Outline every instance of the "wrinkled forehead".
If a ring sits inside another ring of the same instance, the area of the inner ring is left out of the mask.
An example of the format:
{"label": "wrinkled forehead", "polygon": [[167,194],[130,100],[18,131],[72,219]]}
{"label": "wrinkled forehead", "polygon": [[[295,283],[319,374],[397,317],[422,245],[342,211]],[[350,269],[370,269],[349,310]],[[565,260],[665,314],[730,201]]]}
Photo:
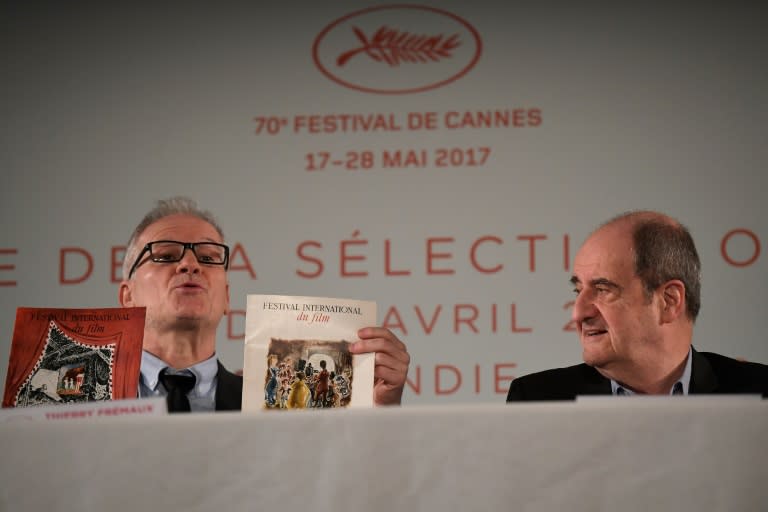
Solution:
{"label": "wrinkled forehead", "polygon": [[184,214],[174,214],[158,220],[148,226],[139,237],[139,245],[158,240],[174,240],[184,242],[197,242],[204,241],[223,242],[221,235],[216,228],[207,221],[196,216]]}

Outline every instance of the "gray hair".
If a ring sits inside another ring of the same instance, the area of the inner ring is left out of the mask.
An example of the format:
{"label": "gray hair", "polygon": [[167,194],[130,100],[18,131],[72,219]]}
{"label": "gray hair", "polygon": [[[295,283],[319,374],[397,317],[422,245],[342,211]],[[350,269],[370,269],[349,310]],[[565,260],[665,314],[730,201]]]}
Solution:
{"label": "gray hair", "polygon": [[661,213],[649,211],[635,211],[619,215],[604,225],[620,221],[629,221],[632,226],[632,234],[635,256],[635,272],[644,285],[646,297],[650,300],[652,292],[665,282],[674,279],[680,280],[684,284],[687,316],[692,322],[697,318],[701,305],[701,262],[693,239],[688,229],[678,221]]}
{"label": "gray hair", "polygon": [[123,279],[128,279],[128,274],[133,263],[139,252],[142,248],[137,246],[137,242],[141,235],[149,226],[166,217],[179,214],[195,216],[203,220],[213,226],[224,241],[224,233],[218,222],[214,216],[210,211],[200,209],[195,201],[186,196],[176,196],[165,199],[158,200],[154,208],[147,213],[133,231],[127,245],[122,267],[122,273]]}

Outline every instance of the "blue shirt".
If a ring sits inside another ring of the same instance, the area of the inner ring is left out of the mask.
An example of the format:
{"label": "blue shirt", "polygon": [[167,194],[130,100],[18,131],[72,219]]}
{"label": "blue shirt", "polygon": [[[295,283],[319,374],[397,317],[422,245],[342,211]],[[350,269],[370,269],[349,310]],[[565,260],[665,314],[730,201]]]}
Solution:
{"label": "blue shirt", "polygon": [[[218,363],[215,354],[210,358],[185,369],[194,375],[196,379],[195,387],[187,394],[192,412],[215,412],[215,398],[217,383],[216,378],[218,371]],[[149,352],[143,351],[140,370],[139,397],[167,396],[166,388],[159,382],[159,373],[169,365]]]}
{"label": "blue shirt", "polygon": [[[683,374],[679,380],[673,385],[669,392],[670,395],[688,395],[692,368],[692,351],[690,348],[689,351],[685,367]],[[615,380],[611,379],[611,383],[612,393],[614,396],[618,395],[622,396],[635,395],[635,392],[623,386]]]}

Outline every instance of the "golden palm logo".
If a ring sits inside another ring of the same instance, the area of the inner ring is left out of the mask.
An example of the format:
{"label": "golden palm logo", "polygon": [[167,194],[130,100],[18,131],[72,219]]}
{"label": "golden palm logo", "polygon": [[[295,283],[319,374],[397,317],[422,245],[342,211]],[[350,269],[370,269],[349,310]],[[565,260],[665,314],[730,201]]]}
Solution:
{"label": "golden palm logo", "polygon": [[364,54],[378,62],[385,62],[391,66],[398,66],[401,62],[410,63],[427,63],[431,61],[436,62],[452,56],[454,50],[461,45],[458,34],[454,34],[447,37],[442,34],[432,36],[415,34],[390,28],[385,25],[379,28],[370,39],[359,27],[352,27],[353,32],[362,45],[339,55],[336,62],[339,67],[343,67],[350,59],[360,54]]}
{"label": "golden palm logo", "polygon": [[352,12],[331,22],[318,33],[312,45],[313,61],[320,72],[338,84],[358,91],[377,94],[407,94],[427,91],[454,82],[468,73],[481,58],[483,43],[479,33],[468,21],[450,12],[432,7],[399,4],[372,7]]}

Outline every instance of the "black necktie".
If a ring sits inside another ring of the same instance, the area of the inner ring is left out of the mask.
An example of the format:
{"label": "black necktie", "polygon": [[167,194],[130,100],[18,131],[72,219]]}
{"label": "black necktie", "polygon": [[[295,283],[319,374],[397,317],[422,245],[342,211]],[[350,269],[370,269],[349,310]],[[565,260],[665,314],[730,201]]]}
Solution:
{"label": "black necktie", "polygon": [[172,373],[168,368],[164,368],[159,375],[159,379],[167,391],[167,403],[169,412],[191,412],[190,404],[187,393],[193,389],[197,380],[194,375],[187,371],[183,373]]}

